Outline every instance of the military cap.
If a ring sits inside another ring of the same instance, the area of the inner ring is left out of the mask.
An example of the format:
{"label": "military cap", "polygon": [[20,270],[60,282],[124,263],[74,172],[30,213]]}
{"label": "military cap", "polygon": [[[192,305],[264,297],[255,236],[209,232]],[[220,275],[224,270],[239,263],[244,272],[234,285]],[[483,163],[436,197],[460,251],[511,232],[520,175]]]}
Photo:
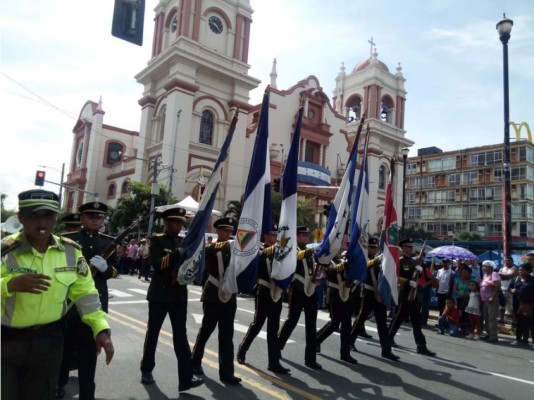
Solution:
{"label": "military cap", "polygon": [[66,225],[81,225],[80,214],[78,213],[71,213],[64,215],[61,219],[62,222]]}
{"label": "military cap", "polygon": [[278,224],[272,224],[272,225],[271,229],[266,233],[270,234],[278,234]]}
{"label": "military cap", "polygon": [[216,221],[212,224],[215,229],[221,229],[230,231],[234,231],[236,220],[233,218],[229,217],[227,218],[221,218]]}
{"label": "military cap", "polygon": [[300,234],[310,234],[310,231],[308,227],[306,226],[298,226],[297,229],[297,235]]}
{"label": "military cap", "polygon": [[179,219],[183,221],[185,221],[186,211],[184,208],[178,207],[174,207],[166,210],[162,212],[161,217],[161,218],[166,219]]}
{"label": "military cap", "polygon": [[95,202],[91,202],[85,203],[79,206],[78,211],[79,209],[79,213],[98,213],[105,214],[108,210],[108,206],[105,204],[97,201]]}
{"label": "military cap", "polygon": [[378,247],[379,243],[379,242],[378,238],[374,237],[370,237],[368,241],[368,247]]}
{"label": "military cap", "polygon": [[52,192],[40,189],[34,189],[19,193],[18,197],[19,201],[18,205],[20,213],[31,213],[43,210],[52,211],[58,213],[59,211],[59,199],[58,195]]}
{"label": "military cap", "polygon": [[398,241],[400,247],[405,246],[413,247],[413,239],[409,238]]}

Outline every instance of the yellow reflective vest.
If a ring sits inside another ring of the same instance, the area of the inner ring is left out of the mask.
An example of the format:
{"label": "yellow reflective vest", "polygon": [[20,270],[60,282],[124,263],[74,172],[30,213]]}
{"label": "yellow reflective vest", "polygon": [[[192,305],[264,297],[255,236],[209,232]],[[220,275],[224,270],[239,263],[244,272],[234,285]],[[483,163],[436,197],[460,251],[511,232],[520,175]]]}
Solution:
{"label": "yellow reflective vest", "polygon": [[[34,249],[27,240],[22,231],[2,239],[2,257],[0,277],[1,301],[1,325],[16,328],[22,328],[51,323],[60,320],[67,310],[67,298],[74,302],[83,321],[91,327],[94,336],[105,329],[109,329],[106,313],[102,311],[98,292],[95,287],[89,266],[83,256],[80,247],[74,242],[69,239],[52,235],[46,253],[41,253]],[[34,274],[39,273],[51,277],[49,289],[39,294],[35,294],[23,292],[9,292],[6,285],[13,277],[27,273]]]}

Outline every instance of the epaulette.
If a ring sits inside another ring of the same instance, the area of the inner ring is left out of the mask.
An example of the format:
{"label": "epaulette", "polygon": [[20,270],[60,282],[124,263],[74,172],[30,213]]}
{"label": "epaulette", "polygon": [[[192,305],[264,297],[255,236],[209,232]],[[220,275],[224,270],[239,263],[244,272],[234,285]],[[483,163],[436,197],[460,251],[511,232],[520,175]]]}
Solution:
{"label": "epaulette", "polygon": [[276,245],[274,245],[263,249],[263,254],[265,254],[265,256],[269,257],[274,254]]}
{"label": "epaulette", "polygon": [[338,272],[342,272],[346,270],[346,266],[347,266],[346,262],[342,261],[344,262],[341,262],[337,264],[336,265],[336,271]]}
{"label": "epaulette", "polygon": [[221,249],[226,245],[227,241],[218,242],[220,241],[214,243],[216,244],[213,245],[215,249]]}
{"label": "epaulette", "polygon": [[1,242],[1,256],[3,256],[20,246],[20,241],[15,240],[9,237],[4,239]]}
{"label": "epaulette", "polygon": [[62,236],[59,237],[59,238],[62,243],[71,245],[81,250],[81,246],[75,241],[69,238]]}
{"label": "epaulette", "polygon": [[111,239],[112,240],[116,239],[115,238],[115,237],[112,236],[107,234],[101,233],[100,232],[100,236]]}

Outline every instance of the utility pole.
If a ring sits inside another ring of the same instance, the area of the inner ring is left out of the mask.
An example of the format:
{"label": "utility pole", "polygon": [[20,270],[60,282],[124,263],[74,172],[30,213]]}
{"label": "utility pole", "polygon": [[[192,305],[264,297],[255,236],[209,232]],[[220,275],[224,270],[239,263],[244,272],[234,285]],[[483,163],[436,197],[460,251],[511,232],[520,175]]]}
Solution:
{"label": "utility pole", "polygon": [[148,231],[148,236],[152,233],[153,228],[154,218],[155,198],[159,193],[159,186],[157,182],[158,168],[158,158],[156,155],[153,162],[153,179],[151,187],[151,198],[150,213]]}
{"label": "utility pole", "polygon": [[176,148],[177,144],[178,130],[180,120],[180,116],[182,111],[181,109],[177,112],[177,116],[176,129],[175,134],[173,142],[173,151],[170,169],[169,183],[168,185],[169,191],[167,200],[167,204],[170,204],[172,196],[173,176],[175,169],[174,170],[175,160]]}

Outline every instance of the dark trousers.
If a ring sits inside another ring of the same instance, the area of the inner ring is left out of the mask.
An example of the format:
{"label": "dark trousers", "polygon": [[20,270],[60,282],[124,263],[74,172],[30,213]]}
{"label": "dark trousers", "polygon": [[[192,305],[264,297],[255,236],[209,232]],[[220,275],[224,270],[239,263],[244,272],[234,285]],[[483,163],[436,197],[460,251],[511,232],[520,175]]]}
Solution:
{"label": "dark trousers", "polygon": [[316,344],[319,345],[335,331],[340,330],[340,356],[342,357],[350,355],[350,335],[352,311],[352,305],[350,300],[345,302],[337,302],[329,305],[330,313],[330,321],[325,324],[317,333],[316,338]]}
{"label": "dark trousers", "polygon": [[432,288],[429,286],[425,287],[417,286],[417,297],[418,301],[421,306],[421,325],[427,325],[429,316],[431,296],[432,292]]}
{"label": "dark trousers", "polygon": [[62,358],[63,334],[60,323],[54,323],[41,328],[33,332],[21,331],[2,326],[1,339],[1,399],[6,400],[43,400],[54,399],[57,381]]}
{"label": "dark trousers", "polygon": [[140,367],[142,373],[148,373],[152,372],[155,366],[155,355],[159,334],[163,323],[168,313],[170,319],[173,333],[173,345],[175,354],[178,361],[178,371],[179,383],[186,384],[192,379],[191,360],[191,352],[187,337],[186,323],[187,315],[187,302],[182,302],[162,303],[153,301],[149,301],[149,311],[147,327],[143,351],[143,356]]}
{"label": "dark trousers", "polygon": [[289,296],[289,304],[288,319],[284,322],[282,327],[278,336],[279,350],[283,349],[292,332],[296,326],[303,310],[305,315],[305,335],[306,339],[305,354],[305,362],[316,362],[316,323],[318,307],[317,306],[317,297],[316,293],[309,297],[302,291],[292,287]]}
{"label": "dark trousers", "polygon": [[516,319],[517,323],[516,330],[516,340],[522,342],[528,343],[529,334],[530,328],[531,323],[530,316],[516,313]]}
{"label": "dark trousers", "polygon": [[211,303],[203,302],[203,308],[204,314],[201,327],[198,333],[192,356],[192,364],[195,366],[200,366],[203,358],[206,343],[218,324],[219,358],[219,375],[222,379],[234,376],[234,366],[233,362],[234,354],[233,338],[234,328],[234,321],[237,305],[235,301],[230,300],[228,303]]}
{"label": "dark trousers", "polygon": [[420,313],[421,307],[417,300],[411,301],[405,300],[401,300],[397,311],[389,327],[389,335],[390,341],[393,341],[396,334],[402,323],[406,317],[409,317],[412,326],[412,330],[415,342],[419,346],[426,346],[426,339],[421,329],[421,318]]}
{"label": "dark trousers", "polygon": [[146,280],[148,280],[151,267],[151,263],[150,258],[146,258],[141,261],[141,266],[139,270],[139,278],[143,277]]}
{"label": "dark trousers", "polygon": [[62,387],[66,385],[68,381],[72,363],[76,356],[78,368],[79,398],[85,400],[93,400],[95,395],[95,375],[97,362],[96,345],[91,328],[83,322],[75,308],[70,310],[65,318],[65,329],[64,333],[65,339],[61,368],[57,385]]}
{"label": "dark trousers", "polygon": [[353,324],[351,332],[351,343],[355,343],[359,334],[362,330],[365,322],[372,310],[374,314],[381,346],[383,351],[387,352],[391,352],[391,344],[388,333],[387,322],[387,308],[384,304],[377,301],[375,297],[366,296],[362,298],[360,310],[358,315]]}
{"label": "dark trousers", "polygon": [[280,316],[282,308],[282,301],[274,302],[271,297],[257,295],[255,299],[255,311],[254,320],[249,326],[249,328],[240,346],[240,351],[246,353],[255,338],[261,330],[267,318],[267,334],[268,356],[268,361],[269,365],[277,365],[281,356],[280,350],[278,344],[278,335]]}
{"label": "dark trousers", "polygon": [[437,293],[437,297],[438,305],[439,316],[441,316],[444,310],[446,303],[446,299],[449,297],[449,293]]}

